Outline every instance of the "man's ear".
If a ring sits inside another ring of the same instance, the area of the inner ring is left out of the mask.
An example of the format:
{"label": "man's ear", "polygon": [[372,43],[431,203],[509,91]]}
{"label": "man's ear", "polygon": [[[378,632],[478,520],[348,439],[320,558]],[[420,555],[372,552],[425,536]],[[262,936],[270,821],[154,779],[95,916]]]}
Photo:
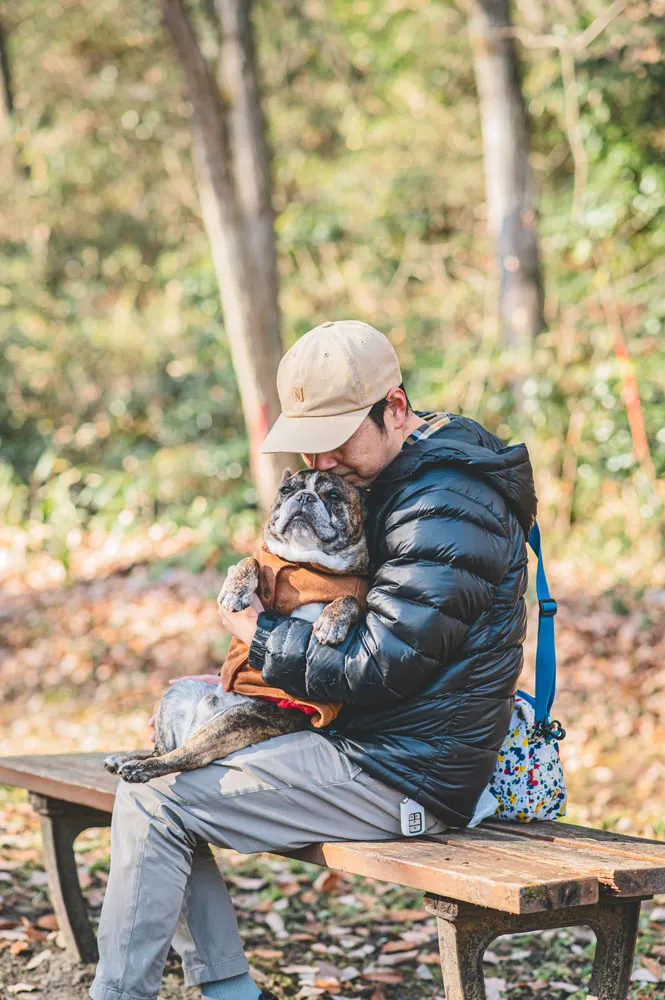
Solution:
{"label": "man's ear", "polygon": [[286,481],[294,475],[293,471],[289,468],[285,468],[282,474],[281,481],[280,480],[279,489],[283,486]]}

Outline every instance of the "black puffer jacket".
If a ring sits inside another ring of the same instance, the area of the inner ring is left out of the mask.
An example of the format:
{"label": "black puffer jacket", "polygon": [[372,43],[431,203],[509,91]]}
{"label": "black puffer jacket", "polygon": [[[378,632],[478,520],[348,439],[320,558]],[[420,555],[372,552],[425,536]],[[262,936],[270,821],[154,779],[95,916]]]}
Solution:
{"label": "black puffer jacket", "polygon": [[526,537],[535,517],[536,503],[531,466],[525,445],[506,447],[474,421],[453,415],[448,425],[402,450],[370,488],[371,512],[367,522],[372,574],[366,618],[337,647],[318,644],[310,623],[294,618],[277,618],[270,629],[258,628],[250,650],[250,663],[261,670],[266,682],[301,697],[346,703],[333,727],[320,732],[367,772],[420,802],[434,815],[450,825],[465,827],[490,776],[509,724],[517,681],[522,668],[526,615],[523,597],[527,581]]}

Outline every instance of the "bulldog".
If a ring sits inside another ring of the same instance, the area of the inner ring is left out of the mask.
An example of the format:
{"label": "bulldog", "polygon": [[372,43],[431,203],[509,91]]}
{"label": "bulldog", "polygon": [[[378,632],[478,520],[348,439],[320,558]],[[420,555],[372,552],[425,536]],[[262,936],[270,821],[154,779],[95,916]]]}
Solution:
{"label": "bulldog", "polygon": [[[217,600],[226,610],[237,611],[249,606],[253,592],[258,594],[267,609],[313,622],[313,632],[320,643],[334,645],[344,640],[350,627],[361,618],[365,605],[369,561],[364,527],[367,510],[366,494],[329,471],[302,470],[294,473],[288,468],[283,474],[278,493],[262,533],[262,543],[254,555],[243,559],[229,570]],[[104,768],[130,782],[145,782],[159,775],[201,767],[257,742],[313,726],[327,726],[342,708],[340,703],[323,703],[297,698],[269,685],[247,662],[248,645],[233,636],[217,687],[199,680],[186,679],[172,685],[159,702],[155,720],[155,749],[151,755],[113,754],[103,759]]]}

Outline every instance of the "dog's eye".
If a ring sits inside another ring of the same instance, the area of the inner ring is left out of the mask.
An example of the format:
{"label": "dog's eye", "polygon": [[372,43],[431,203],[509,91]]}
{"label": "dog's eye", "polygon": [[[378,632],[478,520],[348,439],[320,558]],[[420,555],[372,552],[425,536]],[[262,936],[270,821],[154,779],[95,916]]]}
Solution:
{"label": "dog's eye", "polygon": [[327,494],[326,500],[327,499],[333,502],[337,502],[344,499],[342,495],[336,491],[332,491]]}
{"label": "dog's eye", "polygon": [[280,494],[287,495],[293,491],[293,487],[289,486],[290,485],[286,485],[282,487],[279,489]]}

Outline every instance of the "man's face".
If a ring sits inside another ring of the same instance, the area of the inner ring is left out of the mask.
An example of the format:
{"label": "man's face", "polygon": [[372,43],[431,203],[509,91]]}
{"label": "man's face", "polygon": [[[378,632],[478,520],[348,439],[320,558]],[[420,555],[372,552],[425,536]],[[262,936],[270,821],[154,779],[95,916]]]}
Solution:
{"label": "man's face", "polygon": [[302,457],[308,467],[332,472],[341,477],[354,486],[368,486],[389,465],[400,451],[403,440],[386,409],[386,433],[382,434],[376,424],[367,416],[354,433],[346,442],[335,450],[313,454],[303,454]]}

